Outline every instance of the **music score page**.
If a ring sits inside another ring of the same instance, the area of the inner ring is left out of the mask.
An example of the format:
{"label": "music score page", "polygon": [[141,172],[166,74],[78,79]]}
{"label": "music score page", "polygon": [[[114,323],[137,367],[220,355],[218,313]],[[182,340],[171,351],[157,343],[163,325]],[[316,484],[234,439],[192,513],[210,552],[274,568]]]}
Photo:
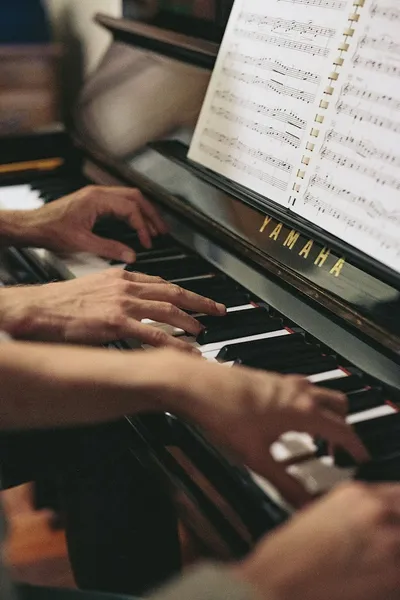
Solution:
{"label": "music score page", "polygon": [[351,52],[347,55],[338,80],[337,93],[333,100],[333,113],[327,121],[322,144],[316,157],[310,162],[304,187],[305,192],[292,208],[297,213],[400,273],[400,29],[400,2],[396,0],[368,0],[360,14],[360,19],[356,26]]}
{"label": "music score page", "polygon": [[306,140],[314,123],[322,93],[343,35],[343,29],[353,8],[353,0],[236,0],[219,53],[188,155],[190,159],[284,206],[288,206],[292,187],[303,155]]}

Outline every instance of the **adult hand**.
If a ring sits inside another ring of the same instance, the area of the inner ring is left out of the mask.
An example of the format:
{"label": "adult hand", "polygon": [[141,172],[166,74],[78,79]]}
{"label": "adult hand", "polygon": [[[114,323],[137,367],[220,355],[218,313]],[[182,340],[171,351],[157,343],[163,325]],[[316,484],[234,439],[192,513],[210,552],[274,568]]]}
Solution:
{"label": "adult hand", "polygon": [[251,583],[258,592],[260,600],[292,600],[296,598],[304,600],[392,600],[400,598],[400,485],[383,484],[370,486],[353,483],[340,487],[305,511],[299,512],[290,522],[267,537],[243,563],[234,569],[234,575]]}
{"label": "adult hand", "polygon": [[304,378],[297,376],[286,376],[237,367],[229,368],[223,365],[212,365],[199,362],[189,370],[184,362],[179,369],[182,382],[190,381],[190,386],[181,385],[182,400],[176,390],[178,408],[184,416],[201,425],[211,439],[225,448],[236,458],[259,474],[264,476],[279,489],[289,502],[297,506],[309,501],[311,497],[298,482],[286,472],[285,466],[275,461],[269,451],[272,444],[286,431],[306,432],[314,436],[319,436],[346,449],[359,461],[368,460],[368,454],[360,441],[345,421],[347,410],[347,399],[343,394],[312,385]]}
{"label": "adult hand", "polygon": [[42,246],[51,250],[72,252],[77,251],[87,251],[107,258],[131,262],[135,261],[135,254],[133,250],[122,243],[95,235],[92,230],[99,217],[112,216],[125,221],[137,232],[140,241],[144,247],[151,248],[151,237],[167,231],[166,226],[156,210],[137,189],[118,187],[88,186],[78,191],[38,209],[29,211],[20,211],[18,215],[23,233],[23,240],[26,245]]}
{"label": "adult hand", "polygon": [[0,328],[19,339],[96,344],[124,338],[134,338],[153,346],[169,346],[188,351],[197,352],[188,344],[162,330],[140,322],[145,318],[175,326],[196,336],[201,330],[200,322],[180,309],[213,315],[223,315],[226,311],[224,306],[158,278],[113,268],[106,271],[73,280],[42,285],[4,288],[0,290]]}

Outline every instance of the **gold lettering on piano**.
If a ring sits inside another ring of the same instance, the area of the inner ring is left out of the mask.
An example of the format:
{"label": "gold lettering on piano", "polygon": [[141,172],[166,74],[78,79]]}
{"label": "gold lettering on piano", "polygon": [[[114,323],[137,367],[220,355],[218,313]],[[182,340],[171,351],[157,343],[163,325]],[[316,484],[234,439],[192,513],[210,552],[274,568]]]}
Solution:
{"label": "gold lettering on piano", "polygon": [[307,259],[311,250],[313,246],[313,241],[311,240],[309,240],[304,246],[299,253],[300,256],[303,256],[303,258]]}
{"label": "gold lettering on piano", "polygon": [[262,225],[259,231],[261,233],[263,233],[266,228],[272,219],[272,217],[266,217],[263,224]]}
{"label": "gold lettering on piano", "polygon": [[314,262],[315,265],[319,267],[321,267],[325,262],[329,256],[330,255],[330,251],[328,248],[324,247],[320,252],[315,261]]}
{"label": "gold lettering on piano", "polygon": [[337,261],[334,265],[330,270],[329,273],[335,276],[335,277],[339,277],[339,275],[340,275],[344,265],[345,265],[345,260],[342,258],[341,258],[337,260]]}
{"label": "gold lettering on piano", "polygon": [[[294,229],[288,231],[283,223],[277,221],[270,216],[266,216],[260,229],[260,233],[265,232],[271,240],[278,241],[282,246],[291,250],[295,250],[298,256],[311,260],[316,267],[325,267],[328,273],[336,277],[339,277],[346,263],[344,258],[337,259],[334,255],[331,258],[331,251],[328,247],[320,248],[317,243],[312,257],[311,253],[314,248],[314,240],[310,239],[306,241],[302,238],[300,233]],[[318,253],[315,259],[314,258],[317,251]]]}
{"label": "gold lettering on piano", "polygon": [[282,223],[278,223],[272,232],[270,233],[269,238],[271,238],[275,240],[275,241],[277,240],[282,229]]}
{"label": "gold lettering on piano", "polygon": [[291,230],[288,234],[284,242],[283,241],[283,245],[289,247],[291,251],[292,250],[298,239],[300,235],[299,233],[294,230]]}

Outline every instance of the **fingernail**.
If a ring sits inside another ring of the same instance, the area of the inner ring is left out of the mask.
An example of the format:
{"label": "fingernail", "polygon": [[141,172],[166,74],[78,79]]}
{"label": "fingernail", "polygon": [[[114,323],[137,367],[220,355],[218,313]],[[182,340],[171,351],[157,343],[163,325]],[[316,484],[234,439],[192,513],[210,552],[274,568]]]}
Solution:
{"label": "fingernail", "polygon": [[126,263],[130,263],[134,262],[135,258],[135,253],[132,251],[124,251],[121,258]]}
{"label": "fingernail", "polygon": [[197,355],[201,355],[201,351],[198,349],[194,347],[191,348],[192,353],[196,354]]}
{"label": "fingernail", "polygon": [[217,309],[220,314],[225,314],[226,312],[226,306],[220,303],[216,303],[216,305]]}

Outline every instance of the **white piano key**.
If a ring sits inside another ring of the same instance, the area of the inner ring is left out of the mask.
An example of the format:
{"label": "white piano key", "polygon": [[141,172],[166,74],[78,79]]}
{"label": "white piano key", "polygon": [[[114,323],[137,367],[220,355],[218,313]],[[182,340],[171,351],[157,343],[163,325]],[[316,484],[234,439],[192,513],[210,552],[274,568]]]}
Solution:
{"label": "white piano key", "polygon": [[308,376],[307,379],[312,383],[316,383],[346,377],[349,375],[346,372],[339,368],[333,370],[320,373]]}
{"label": "white piano key", "polygon": [[352,479],[355,469],[354,467],[346,469],[340,468],[334,465],[332,457],[327,456],[325,457],[312,459],[289,467],[287,471],[303,485],[307,491],[313,494],[320,494],[328,491],[342,482]]}
{"label": "white piano key", "polygon": [[80,252],[69,255],[64,255],[61,257],[62,261],[69,272],[76,278],[100,272],[112,268],[112,267],[108,261],[92,254]]}
{"label": "white piano key", "polygon": [[291,335],[286,329],[276,330],[278,331],[262,333],[244,337],[201,345],[197,344],[194,338],[188,337],[185,339],[200,350],[203,356],[207,358],[215,358],[221,349],[225,346],[237,343],[247,342],[278,337],[285,335]]}
{"label": "white piano key", "polygon": [[293,509],[277,489],[277,488],[270,483],[265,477],[261,476],[253,471],[247,468],[249,474],[256,485],[269,497],[280,506],[281,506],[290,512],[293,512]]}
{"label": "white piano key", "polygon": [[236,306],[232,307],[228,307],[226,311],[228,313],[235,312],[257,308],[255,305],[251,304],[248,304],[244,305]]}
{"label": "white piano key", "polygon": [[[180,339],[190,344],[194,347],[199,349],[204,357],[208,359],[214,359],[222,348],[227,345],[249,341],[253,341],[261,339],[265,339],[285,335],[290,335],[287,330],[279,330],[274,332],[270,332],[234,339],[207,344],[202,346],[198,344],[193,336],[180,336]],[[144,350],[151,347],[147,345],[143,345]]]}
{"label": "white piano key", "polygon": [[28,184],[20,185],[0,187],[0,208],[4,210],[29,210],[38,208],[43,205],[43,201],[40,197],[39,192],[32,190]]}
{"label": "white piano key", "polygon": [[[145,318],[140,321],[144,324],[149,325],[161,329],[170,335],[175,337],[184,335],[187,333],[183,329],[170,325],[152,320],[152,319]],[[227,309],[227,312],[236,312],[242,310],[255,309],[254,305],[250,304],[240,306],[232,308],[235,310]],[[193,315],[195,318],[199,316],[205,316],[202,314]]]}
{"label": "white piano key", "polygon": [[349,415],[346,420],[349,424],[353,424],[369,420],[378,418],[384,416],[397,413],[397,411],[394,407],[387,404],[382,405],[371,409]]}

